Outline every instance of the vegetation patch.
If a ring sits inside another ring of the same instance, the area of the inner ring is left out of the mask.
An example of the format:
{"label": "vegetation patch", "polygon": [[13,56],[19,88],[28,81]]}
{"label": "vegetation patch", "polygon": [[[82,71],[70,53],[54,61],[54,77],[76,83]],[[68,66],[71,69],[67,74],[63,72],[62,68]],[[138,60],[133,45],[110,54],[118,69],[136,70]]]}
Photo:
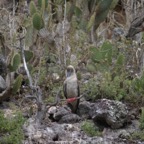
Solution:
{"label": "vegetation patch", "polygon": [[84,121],[81,127],[82,130],[88,135],[92,137],[93,136],[100,136],[103,134],[99,131],[98,127],[95,126],[97,125],[93,125],[95,124],[89,121]]}
{"label": "vegetation patch", "polygon": [[144,108],[143,106],[141,110],[142,110],[141,116],[139,122],[140,120],[140,127],[143,131],[144,129]]}
{"label": "vegetation patch", "polygon": [[132,134],[132,139],[137,140],[142,140],[143,142],[144,138],[144,130],[140,131],[137,131]]}
{"label": "vegetation patch", "polygon": [[127,79],[125,79],[122,75],[118,76],[116,76],[113,78],[110,73],[105,73],[105,75],[104,73],[100,79],[95,77],[90,80],[89,81],[89,82],[85,84],[84,89],[89,89],[88,96],[87,100],[88,99],[89,99],[93,101],[94,101],[100,98],[105,98],[117,100],[122,100],[129,96],[130,91],[131,87],[131,81]]}
{"label": "vegetation patch", "polygon": [[18,144],[22,143],[22,141],[24,138],[24,134],[22,129],[22,125],[23,125],[25,120],[22,115],[21,113],[14,114],[16,115],[10,119],[11,118],[6,118],[4,115],[3,111],[0,111],[0,133],[1,135],[0,140],[0,144]]}

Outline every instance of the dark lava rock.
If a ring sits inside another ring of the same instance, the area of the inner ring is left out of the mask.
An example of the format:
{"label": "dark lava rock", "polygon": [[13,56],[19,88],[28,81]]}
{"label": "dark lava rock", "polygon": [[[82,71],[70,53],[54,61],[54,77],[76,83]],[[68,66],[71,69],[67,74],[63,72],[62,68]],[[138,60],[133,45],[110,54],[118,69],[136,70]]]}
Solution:
{"label": "dark lava rock", "polygon": [[70,113],[71,110],[69,108],[69,110],[63,107],[59,107],[59,108],[54,114],[54,118],[57,122],[58,121],[64,116]]}
{"label": "dark lava rock", "polygon": [[49,118],[53,121],[55,121],[61,123],[75,123],[79,121],[80,121],[80,117],[76,114],[74,114],[72,113],[70,108],[68,106],[65,106],[61,107],[52,107],[48,110]]}
{"label": "dark lava rock", "polygon": [[97,101],[94,106],[92,110],[91,109],[90,114],[94,122],[101,125],[105,126],[109,126],[114,129],[120,128],[124,126],[124,125],[127,121],[128,111],[126,105],[121,102],[113,100],[104,99],[100,99],[102,100]]}
{"label": "dark lava rock", "polygon": [[89,114],[91,110],[92,104],[91,103],[87,101],[84,101],[79,104],[78,113],[80,116],[80,117],[84,119],[87,118],[87,119],[91,117],[90,116]]}
{"label": "dark lava rock", "polygon": [[76,123],[80,121],[81,119],[78,115],[74,114],[71,113],[71,114],[66,115],[61,118],[59,122],[60,123]]}

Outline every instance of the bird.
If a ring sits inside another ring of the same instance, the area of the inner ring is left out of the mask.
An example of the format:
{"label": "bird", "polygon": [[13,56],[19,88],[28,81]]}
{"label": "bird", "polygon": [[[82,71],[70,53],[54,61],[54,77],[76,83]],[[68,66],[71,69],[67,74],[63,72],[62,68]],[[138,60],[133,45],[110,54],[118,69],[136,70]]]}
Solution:
{"label": "bird", "polygon": [[76,76],[75,68],[71,65],[69,65],[66,70],[66,79],[65,79],[63,87],[64,95],[67,100],[70,100],[66,102],[68,103],[67,104],[70,108],[72,112],[73,113],[77,113],[79,103],[79,99],[77,99],[80,95],[80,91],[78,83],[77,74]]}

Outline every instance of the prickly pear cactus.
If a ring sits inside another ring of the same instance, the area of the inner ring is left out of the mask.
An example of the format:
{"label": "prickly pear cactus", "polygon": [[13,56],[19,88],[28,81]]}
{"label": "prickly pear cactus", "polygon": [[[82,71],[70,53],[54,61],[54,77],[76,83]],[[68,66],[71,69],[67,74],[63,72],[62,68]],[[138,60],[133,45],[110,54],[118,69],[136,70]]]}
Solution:
{"label": "prickly pear cactus", "polygon": [[46,0],[38,0],[38,5],[41,11],[41,12],[43,16],[46,6]]}
{"label": "prickly pear cactus", "polygon": [[112,0],[108,0],[104,1],[103,0],[99,0],[97,3],[97,4],[94,9],[94,11],[91,16],[90,19],[90,20],[87,27],[88,29],[89,31],[93,25],[95,30],[96,29],[97,29],[101,22],[104,21],[111,7],[111,5],[113,1]]}
{"label": "prickly pear cactus", "polygon": [[110,9],[114,9],[117,4],[119,0],[113,0],[111,4],[111,5]]}
{"label": "prickly pear cactus", "polygon": [[39,13],[35,13],[33,16],[33,27],[37,30],[39,30],[43,28],[44,26],[44,21],[42,17]]}
{"label": "prickly pear cactus", "polygon": [[16,79],[14,82],[13,87],[13,93],[16,94],[20,89],[22,83],[23,77],[24,76],[20,74]]}
{"label": "prickly pear cactus", "polygon": [[11,72],[16,71],[21,63],[21,58],[20,54],[16,53],[14,53],[13,58],[12,56],[11,61],[9,65],[9,68]]}
{"label": "prickly pear cactus", "polygon": [[33,52],[29,50],[25,50],[25,52],[24,50],[26,62],[30,61],[33,57],[34,56]]}
{"label": "prickly pear cactus", "polygon": [[30,14],[32,15],[36,13],[37,11],[37,9],[35,3],[32,1],[31,1],[29,6],[30,10]]}

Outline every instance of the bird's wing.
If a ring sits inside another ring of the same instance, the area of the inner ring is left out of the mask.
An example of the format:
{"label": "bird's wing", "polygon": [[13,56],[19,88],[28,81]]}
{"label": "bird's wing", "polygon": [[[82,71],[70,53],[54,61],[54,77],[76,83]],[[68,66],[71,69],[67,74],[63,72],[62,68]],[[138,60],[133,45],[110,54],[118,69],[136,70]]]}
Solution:
{"label": "bird's wing", "polygon": [[78,97],[80,96],[80,90],[79,85],[77,85]]}
{"label": "bird's wing", "polygon": [[65,81],[63,85],[63,90],[65,98],[67,98],[67,88],[66,90],[67,85]]}
{"label": "bird's wing", "polygon": [[[81,96],[80,95],[80,92],[79,81],[77,84],[77,94],[78,92],[77,97]],[[80,99],[77,99],[76,109],[75,113],[77,110],[79,105]]]}
{"label": "bird's wing", "polygon": [[77,83],[77,88],[78,94],[77,98],[78,97],[80,96],[80,92],[79,83]]}

